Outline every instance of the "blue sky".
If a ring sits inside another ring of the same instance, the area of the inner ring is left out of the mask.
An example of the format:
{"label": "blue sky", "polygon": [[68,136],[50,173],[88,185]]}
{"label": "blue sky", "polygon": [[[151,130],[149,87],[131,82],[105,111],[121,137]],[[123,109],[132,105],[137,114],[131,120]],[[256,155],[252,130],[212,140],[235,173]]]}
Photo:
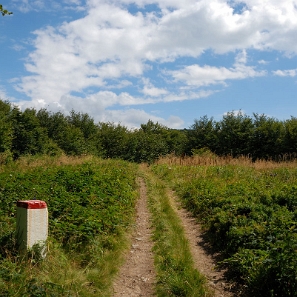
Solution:
{"label": "blue sky", "polygon": [[67,114],[71,109],[89,114],[96,121],[120,123],[128,127],[137,127],[150,119],[172,128],[187,128],[203,115],[219,120],[228,112],[241,112],[251,116],[256,113],[284,120],[297,115],[297,0],[228,0],[66,0],[0,0],[4,8],[14,12],[12,16],[0,17],[0,99],[10,101],[23,108],[47,109],[54,112],[61,111]]}

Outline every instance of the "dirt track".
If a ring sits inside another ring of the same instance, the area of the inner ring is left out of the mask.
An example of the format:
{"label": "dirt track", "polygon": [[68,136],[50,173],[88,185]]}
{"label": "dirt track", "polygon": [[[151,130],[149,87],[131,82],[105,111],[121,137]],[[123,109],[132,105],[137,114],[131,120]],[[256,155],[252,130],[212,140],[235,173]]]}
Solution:
{"label": "dirt track", "polygon": [[[150,214],[147,207],[147,193],[145,183],[143,179],[139,179],[140,187],[140,198],[137,204],[137,216],[135,224],[135,230],[132,236],[132,242],[130,250],[125,263],[121,269],[114,285],[114,296],[117,297],[155,296],[154,291],[155,276],[152,251],[153,244],[151,240],[150,219]],[[217,270],[215,258],[209,253],[205,245],[200,227],[187,211],[181,208],[173,192],[168,190],[168,194],[170,198],[171,204],[180,217],[187,238],[189,242],[196,269],[206,276],[209,287],[214,291],[214,297],[226,297],[237,296],[230,291],[231,287],[224,277],[224,271]]]}

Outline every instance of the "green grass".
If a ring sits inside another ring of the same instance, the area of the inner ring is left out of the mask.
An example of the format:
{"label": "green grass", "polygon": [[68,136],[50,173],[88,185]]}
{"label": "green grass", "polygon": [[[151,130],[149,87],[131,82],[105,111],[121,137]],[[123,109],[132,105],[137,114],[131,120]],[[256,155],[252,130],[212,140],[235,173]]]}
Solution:
{"label": "green grass", "polygon": [[205,278],[195,269],[188,242],[185,237],[181,222],[173,208],[170,202],[165,185],[147,170],[143,173],[147,183],[150,209],[152,213],[153,238],[154,242],[155,264],[157,272],[157,283],[156,290],[158,296],[197,296],[211,296],[207,290],[205,284]]}
{"label": "green grass", "polygon": [[[0,220],[1,224],[0,233],[0,296],[111,296],[111,290],[113,279],[122,261],[123,251],[128,247],[127,236],[134,216],[135,204],[138,195],[135,181],[137,170],[137,165],[122,161],[102,160],[94,158],[88,158],[80,160],[76,158],[75,160],[54,161],[33,159],[23,160],[18,165],[12,164],[6,167],[1,167],[0,178]],[[15,230],[16,200],[35,199],[46,200],[49,211],[49,226],[48,253],[44,261],[30,255],[22,258],[18,253],[15,246]]]}
{"label": "green grass", "polygon": [[[152,219],[155,261],[157,277],[156,291],[158,296],[212,296],[206,287],[206,281],[195,268],[188,244],[179,218],[171,204],[168,192],[169,185],[179,195],[184,206],[188,209],[200,220],[212,245],[226,258],[221,264],[228,265],[230,276],[247,287],[249,293],[253,296],[273,297],[278,296],[297,297],[297,169],[293,166],[278,166],[274,169],[271,163],[266,169],[263,163],[260,168],[250,165],[182,166],[161,164],[139,169],[137,165],[128,162],[93,158],[62,158],[23,158],[19,161],[0,167],[0,296],[31,296],[100,296],[107,297],[112,295],[112,282],[123,260],[122,256],[128,246],[128,235],[135,213],[135,202],[138,196],[136,177],[140,175],[146,180]],[[18,253],[15,246],[15,233],[16,201],[25,199],[40,199],[46,201],[49,209],[49,227],[48,252],[45,260],[40,260],[31,253],[22,258]]]}
{"label": "green grass", "polygon": [[259,169],[248,166],[233,165],[213,166],[169,166],[165,164],[154,166],[153,170],[156,175],[171,185],[182,199],[183,203],[202,223],[214,248],[221,252],[226,259],[222,262],[228,265],[231,276],[248,288],[248,292],[253,296],[297,296],[297,169],[293,167],[266,168],[263,166]]}

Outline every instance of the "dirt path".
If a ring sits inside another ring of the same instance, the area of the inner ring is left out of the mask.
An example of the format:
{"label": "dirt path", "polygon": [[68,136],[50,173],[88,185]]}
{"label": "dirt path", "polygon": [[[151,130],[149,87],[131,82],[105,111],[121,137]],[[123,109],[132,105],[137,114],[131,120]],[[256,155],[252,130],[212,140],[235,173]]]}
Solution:
{"label": "dirt path", "polygon": [[[135,230],[132,239],[131,249],[128,255],[125,263],[122,267],[114,285],[114,297],[123,297],[154,296],[155,275],[153,261],[152,248],[153,244],[151,240],[150,219],[150,215],[147,206],[147,192],[145,183],[143,179],[139,179],[140,189],[140,198],[137,204],[137,218],[135,224]],[[207,278],[209,287],[214,291],[214,297],[234,297],[238,295],[231,292],[232,285],[225,280],[224,271],[216,269],[216,262],[213,255],[207,252],[208,248],[203,238],[201,228],[196,222],[192,215],[181,207],[173,191],[169,190],[167,191],[172,206],[175,210],[180,218],[188,240],[195,264],[195,268]]]}
{"label": "dirt path", "polygon": [[114,297],[123,297],[154,296],[154,289],[155,277],[153,259],[152,248],[153,244],[151,240],[150,219],[150,214],[147,207],[147,195],[145,183],[143,179],[139,179],[138,181],[140,185],[140,198],[137,203],[136,209],[137,215],[134,234],[132,236],[131,250],[127,256],[125,263],[120,270],[118,277],[115,282],[114,287]]}
{"label": "dirt path", "polygon": [[186,238],[188,239],[191,251],[195,264],[195,268],[207,278],[209,287],[213,289],[214,293],[214,297],[226,297],[237,296],[237,294],[231,292],[232,286],[230,283],[228,283],[224,276],[224,271],[216,269],[216,262],[213,255],[207,252],[208,249],[202,235],[203,233],[200,226],[187,210],[183,209],[175,196],[173,191],[168,190],[168,195],[169,195],[172,206],[178,214],[182,222],[185,232]]}

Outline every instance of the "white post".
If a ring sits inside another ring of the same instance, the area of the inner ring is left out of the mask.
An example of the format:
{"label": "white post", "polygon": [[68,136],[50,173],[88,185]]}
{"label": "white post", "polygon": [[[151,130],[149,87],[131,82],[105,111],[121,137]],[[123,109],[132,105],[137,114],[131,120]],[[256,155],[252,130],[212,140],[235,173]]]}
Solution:
{"label": "white post", "polygon": [[17,230],[16,234],[17,244],[21,252],[32,248],[33,246],[38,245],[40,249],[40,255],[44,258],[46,254],[46,242],[48,234],[48,213],[47,206],[45,202],[40,200],[26,200],[22,201],[17,201]]}

